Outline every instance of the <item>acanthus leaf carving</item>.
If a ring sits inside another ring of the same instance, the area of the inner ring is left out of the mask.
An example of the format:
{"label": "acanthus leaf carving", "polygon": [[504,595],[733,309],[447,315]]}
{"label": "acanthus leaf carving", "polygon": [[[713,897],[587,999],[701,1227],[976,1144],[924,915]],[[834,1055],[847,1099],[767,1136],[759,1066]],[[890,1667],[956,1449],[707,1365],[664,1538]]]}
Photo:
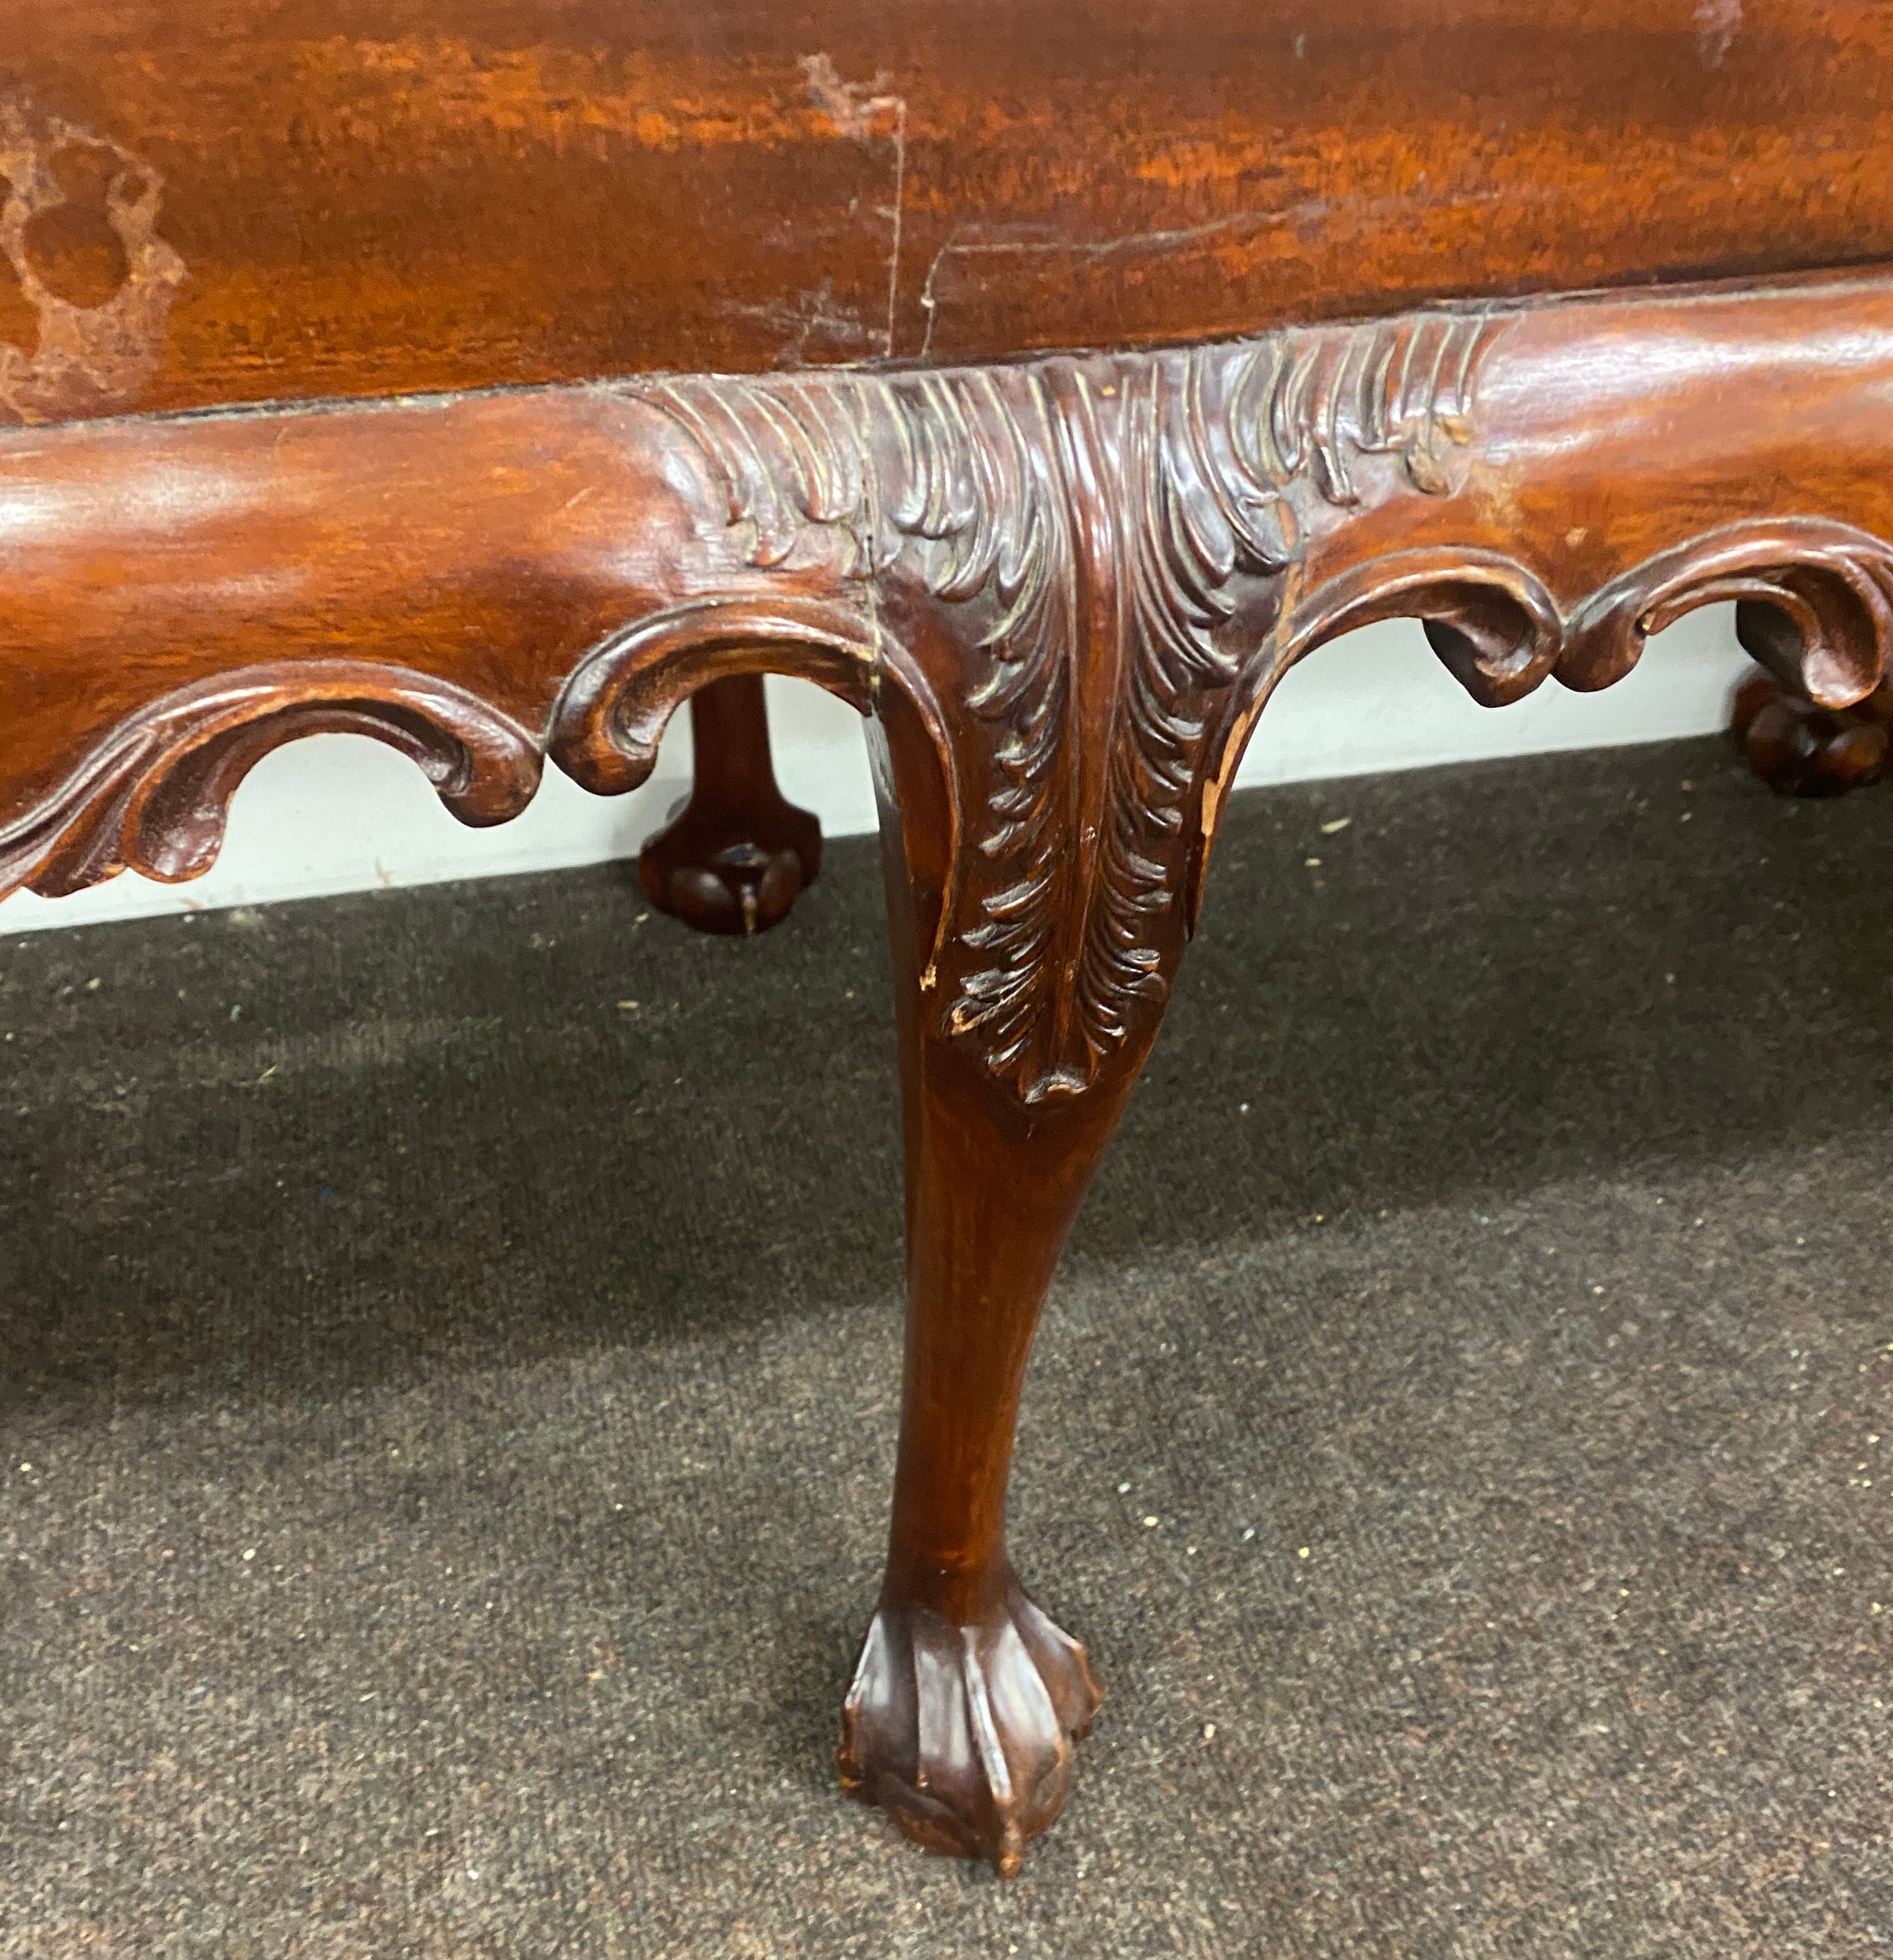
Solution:
{"label": "acanthus leaf carving", "polygon": [[[1605,686],[1633,667],[1647,637],[1696,605],[1734,600],[1744,641],[1792,686],[1833,707],[1862,698],[1883,673],[1893,633],[1893,549],[1832,515],[1795,514],[1791,475],[1768,492],[1779,514],[1719,527],[1624,568],[1588,599],[1569,581],[1613,540],[1539,525],[1541,507],[1512,504],[1524,356],[1481,398],[1482,364],[1515,313],[1468,308],[1162,352],[1047,358],[994,368],[654,380],[453,407],[508,459],[527,431],[564,430],[587,460],[537,520],[558,554],[545,589],[629,622],[545,670],[566,676],[547,727],[529,730],[457,683],[358,658],[293,657],[234,667],[129,711],[40,804],[0,832],[0,885],[68,891],[130,865],[171,879],[206,868],[236,781],[261,753],[295,735],[336,728],[374,735],[413,756],[466,821],[498,822],[530,798],[543,751],[594,790],[629,789],[648,773],[665,719],[694,687],[724,673],[774,669],[805,675],[868,711],[897,692],[919,718],[899,731],[899,772],[929,748],[941,778],[915,797],[923,862],[908,861],[923,953],[923,1009],[1029,1104],[1083,1091],[1154,1021],[1240,749],[1276,681],[1323,640],[1375,618],[1418,616],[1442,660],[1482,702],[1512,701],[1553,672],[1575,688]],[[435,593],[510,576],[516,536],[470,492],[465,533],[445,527],[414,564]],[[146,425],[95,439],[122,487],[170,448],[245,461],[260,438],[238,422]],[[456,480],[435,409],[409,423],[373,409],[386,482]],[[509,636],[481,672],[531,671],[547,608],[499,615]],[[288,622],[228,616],[223,648],[287,644]],[[340,591],[399,533],[375,517],[334,574]],[[600,491],[589,544],[573,545],[566,517]],[[298,504],[271,534],[315,551]],[[537,718],[537,681],[507,695]],[[1493,511],[1524,514],[1513,546]],[[649,521],[632,549],[608,543]]]}
{"label": "acanthus leaf carving", "polygon": [[1432,495],[1448,488],[1447,451],[1466,439],[1476,367],[1503,317],[1480,310],[1272,335],[1230,347],[969,371],[671,380],[637,389],[685,429],[721,478],[731,524],[747,528],[753,565],[786,566],[811,527],[841,533],[846,574],[871,590],[903,575],[962,619],[958,630],[964,726],[985,730],[978,758],[954,745],[964,803],[979,807],[978,868],[942,928],[959,945],[945,1027],[980,1042],[990,1067],[1029,1102],[1082,1090],[1166,985],[1165,925],[1190,858],[1189,819],[1215,709],[1260,652],[1300,546],[1299,495],[1344,508],[1359,501],[1361,458],[1396,457],[1407,488]]}

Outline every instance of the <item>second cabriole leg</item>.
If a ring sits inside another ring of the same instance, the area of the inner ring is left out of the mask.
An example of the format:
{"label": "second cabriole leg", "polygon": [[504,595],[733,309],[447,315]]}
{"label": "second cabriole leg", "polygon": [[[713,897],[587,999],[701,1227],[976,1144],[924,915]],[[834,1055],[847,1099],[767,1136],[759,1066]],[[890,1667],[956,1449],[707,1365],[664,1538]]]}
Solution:
{"label": "second cabriole leg", "polygon": [[1780,795],[1831,797],[1882,781],[1893,765],[1893,684],[1883,682],[1863,700],[1850,707],[1834,709],[1818,706],[1758,667],[1738,688],[1732,708],[1732,733],[1740,744],[1752,772]]}
{"label": "second cabriole leg", "polygon": [[667,827],[647,842],[639,861],[642,882],[653,904],[703,931],[751,935],[779,923],[819,870],[821,837],[818,819],[782,797],[773,775],[762,675],[744,674],[709,681],[690,698],[695,775],[690,798]]}

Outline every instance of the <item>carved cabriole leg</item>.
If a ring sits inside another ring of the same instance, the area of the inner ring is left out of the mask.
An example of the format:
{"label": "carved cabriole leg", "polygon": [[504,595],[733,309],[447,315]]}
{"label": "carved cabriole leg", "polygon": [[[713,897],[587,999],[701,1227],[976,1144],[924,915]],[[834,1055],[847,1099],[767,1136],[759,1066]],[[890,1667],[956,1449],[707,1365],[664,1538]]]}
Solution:
{"label": "carved cabriole leg", "polygon": [[499,822],[528,801],[545,756],[600,793],[644,781],[667,716],[700,688],[769,669],[804,676],[877,715],[905,1063],[912,1296],[903,1432],[888,1577],[843,1735],[848,1774],[919,1835],[1011,1865],[1056,1808],[1095,1691],[1077,1651],[1024,1602],[1003,1550],[1004,1481],[1021,1368],[1057,1247],[1150,1041],[1200,893],[1209,844],[1244,743],[1280,676],[1324,640],[1376,618],[1417,616],[1445,664],[1484,703],[1502,705],[1549,678],[1588,690],[1627,673],[1650,635],[1698,604],[1734,600],[1743,643],[1786,686],[1826,711],[1850,711],[1883,681],[1893,634],[1893,279],[1438,309],[1363,324],[1285,329],[1216,345],[965,368],[671,379],[342,409],[98,423],[3,437],[9,596],[0,657],[9,741],[0,755],[0,886],[69,891],[129,865],[167,877],[206,868],[236,782],[267,749],[316,729],[373,733],[413,757],[464,820]]}
{"label": "carved cabriole leg", "polygon": [[1003,1875],[1017,1871],[1026,1841],[1053,1822],[1069,1788],[1073,1742],[1088,1730],[1099,1697],[1084,1653],[1026,1595],[1009,1558],[1004,1532],[1008,1473],[1021,1379],[1045,1292],[1086,1184],[1114,1126],[1131,1072],[1087,1106],[1028,1110],[942,1035],[919,989],[917,963],[897,953],[907,1178],[908,1300],[902,1421],[887,1569],[875,1618],[845,1707],[839,1758],[845,1787],[887,1809],[907,1833],[936,1850],[992,1857]]}
{"label": "carved cabriole leg", "polygon": [[[795,574],[818,548],[854,600],[884,746],[879,776],[902,1019],[910,1295],[902,1433],[887,1577],[843,1719],[843,1777],[935,1848],[988,1853],[1007,1872],[1062,1803],[1096,1691],[1080,1651],[1025,1598],[1006,1554],[1002,1522],[1012,1427],[1029,1343],[1060,1246],[1148,1047],[1197,900],[1210,841],[1241,750],[1276,682],[1297,659],[1348,628],[1392,616],[1420,617],[1441,659],[1482,702],[1501,705],[1556,673],[1573,687],[1607,686],[1635,663],[1645,637],[1696,603],[1737,599],[1751,650],[1826,702],[1857,699],[1882,670],[1889,587],[1886,552],[1844,513],[1879,517],[1876,487],[1779,423],[1729,444],[1726,392],[1772,371],[1737,302],[1703,302],[1583,308],[1445,312],[1275,335],[1219,349],[1048,361],[999,371],[653,383],[647,391],[709,463],[751,566]],[[1876,291],[1888,328],[1810,387],[1809,416],[1847,426],[1893,366],[1893,296]],[[1630,414],[1600,415],[1598,350],[1633,326],[1652,358],[1618,366],[1671,434],[1664,453]],[[1701,531],[1690,510],[1738,511],[1757,456],[1805,496]],[[1784,326],[1816,313],[1784,297]]]}
{"label": "carved cabriole leg", "polygon": [[1127,1055],[1091,1095],[1026,1103],[950,1032],[923,966],[932,934],[927,899],[939,889],[922,867],[944,853],[923,796],[901,797],[901,710],[893,705],[875,737],[899,1021],[907,1182],[908,1297],[901,1426],[886,1571],[877,1608],[844,1708],[839,1761],[845,1787],[887,1809],[906,1832],[936,1851],[991,1857],[1003,1876],[1017,1872],[1025,1843],[1055,1818],[1070,1787],[1074,1742],[1088,1731],[1100,1696],[1084,1653],[1028,1596],[1007,1555],[1005,1496],[1021,1384],[1046,1290],[1091,1174],[1109,1140],[1142,1054]]}
{"label": "carved cabriole leg", "polygon": [[710,682],[690,698],[695,774],[690,800],[666,828],[649,840],[639,858],[642,880],[652,903],[701,931],[751,935],[780,922],[820,869],[821,828],[815,816],[790,804],[780,794],[773,775],[762,676],[746,673]]}
{"label": "carved cabriole leg", "polygon": [[[973,789],[1005,802],[1007,748],[942,705],[932,673],[964,679],[990,611],[977,603],[944,608],[967,641],[918,616],[891,577],[884,607],[856,612],[824,601],[683,608],[613,638],[575,673],[556,721],[556,740],[566,765],[595,789],[629,788],[648,773],[668,714],[693,686],[766,667],[799,673],[879,714],[873,730],[900,1023],[907,1160],[910,1301],[902,1434],[887,1577],[844,1715],[840,1761],[845,1782],[934,1849],[993,1857],[1003,1873],[1016,1871],[1025,1841],[1055,1817],[1069,1783],[1072,1742],[1087,1729],[1098,1698],[1082,1650],[1031,1603],[1006,1558],[1003,1528],[1006,1478],[1021,1381],[1040,1308],[1068,1229],[1155,1030],[1154,1013],[1120,1026],[1093,1017],[1088,1041],[1055,1024],[1063,986],[1041,986],[1037,940],[997,947],[1025,988],[991,998],[992,922],[1015,909],[1016,889],[989,868],[1007,861],[1002,829],[970,833],[964,814]],[[1050,803],[1020,834],[1038,854],[1063,854],[1074,841]],[[1161,997],[1162,976],[1140,966],[1117,1001]],[[1158,906],[1154,940],[1174,952],[1181,928]]]}
{"label": "carved cabriole leg", "polygon": [[1206,512],[1201,543],[1225,565],[1214,583],[1162,527],[1181,521],[1160,468],[1162,390],[1122,387],[1135,370],[1072,364],[884,396],[867,428],[875,507],[894,513],[908,534],[881,553],[864,537],[878,660],[919,678],[945,712],[945,743],[915,711],[913,683],[880,691],[874,740],[900,1024],[907,1190],[909,1295],[901,1431],[885,1580],[844,1713],[840,1758],[844,1783],[934,1850],[990,1857],[1005,1875],[1060,1809],[1099,1695],[1083,1652],[1025,1592],[1005,1548],[1005,1500],[1020,1389],[1040,1309],[1068,1231],[1151,1044],[1186,930],[1180,899],[1195,829],[1205,704],[1234,674],[1205,629],[1226,620],[1252,641],[1273,616],[1280,536],[1264,519],[1254,537]]}

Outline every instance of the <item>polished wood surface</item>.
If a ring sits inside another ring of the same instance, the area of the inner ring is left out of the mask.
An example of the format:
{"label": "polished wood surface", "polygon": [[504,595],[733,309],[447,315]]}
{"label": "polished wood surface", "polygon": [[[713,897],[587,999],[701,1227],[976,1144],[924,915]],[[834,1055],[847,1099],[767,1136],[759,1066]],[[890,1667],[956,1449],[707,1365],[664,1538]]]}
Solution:
{"label": "polished wood surface", "polygon": [[1838,266],[1893,255],[1893,18],[1878,0],[1298,0],[924,3],[926,0],[373,0],[301,9],[272,0],[7,0],[0,162],[11,190],[0,241],[20,278],[0,300],[0,416],[24,421],[217,403],[531,383],[640,371],[733,370],[924,358],[945,361],[1226,336],[1278,322],[1391,311],[1421,300]]}
{"label": "polished wood surface", "polygon": [[1748,752],[1780,788],[1813,794],[1885,768],[1893,555],[1893,11],[1863,0],[1154,0],[1148,7],[746,0],[347,0],[315,14],[266,1],[0,0],[8,54],[0,81],[0,888],[70,892],[129,867],[174,880],[206,868],[244,773],[278,743],[325,730],[366,733],[410,756],[464,822],[503,822],[530,801],[548,760],[601,794],[644,781],[668,718],[690,699],[700,749],[693,800],[642,861],[656,902],[715,931],[768,926],[816,871],[820,833],[773,786],[758,676],[776,670],[827,686],[869,720],[900,1010],[910,1243],[907,1360],[888,1567],[842,1723],[842,1780],[923,1842],[1013,1869],[1064,1802],[1100,1694],[1083,1650],[1026,1593],[1005,1538],[1013,1426],[1034,1328],[1066,1233],[1158,1030],[1237,762],[1280,677],[1353,625],[1409,616],[1477,700],[1500,707],[1543,683],[1608,686],[1684,611],[1734,600],[1743,641],[1773,678],[1745,708]]}
{"label": "polished wood surface", "polygon": [[1872,693],[1850,707],[1821,707],[1772,674],[1758,670],[1738,689],[1732,708],[1731,729],[1755,775],[1781,795],[1831,797],[1882,781],[1893,768],[1893,684],[1884,681]]}
{"label": "polished wood surface", "polygon": [[[1511,699],[1547,676],[1594,688],[1628,670],[1648,627],[1694,602],[1747,597],[1749,644],[1823,705],[1844,706],[1875,684],[1885,609],[1881,538],[1893,532],[1879,405],[1893,370],[1893,282],[1863,279],[1410,315],[1367,326],[1280,332],[1182,353],[1094,356],[937,374],[638,383],[225,417],[123,419],[0,434],[0,536],[10,602],[0,621],[0,882],[64,889],[131,862],[162,877],[202,867],[233,777],[221,756],[344,720],[425,755],[445,800],[466,821],[498,822],[524,806],[548,752],[594,788],[626,788],[669,709],[704,680],[772,665],[807,672],[868,710],[883,687],[908,688],[933,734],[964,833],[1013,790],[1012,720],[1030,711],[1066,802],[1098,800],[1125,761],[1080,739],[1090,694],[1144,711],[1139,637],[1214,676],[1185,778],[1202,777],[1208,813],[1180,818],[1185,840],[1205,835],[1255,714],[1280,673],[1327,637],[1389,612],[1427,617],[1436,650],[1482,699]],[[983,619],[1012,652],[924,651],[935,616]],[[1004,862],[975,853],[975,886],[1006,877]],[[601,691],[636,674],[635,698],[606,708]],[[1089,884],[1095,840],[1064,871]]]}
{"label": "polished wood surface", "polygon": [[[1367,620],[1411,616],[1476,699],[1502,706],[1547,681],[1597,689],[1630,671],[1648,635],[1696,606],[1734,600],[1746,645],[1799,698],[1840,714],[1882,686],[1893,634],[1893,276],[1443,308],[1177,348],[1041,358],[993,366],[662,379],[264,412],[78,422],[0,436],[0,536],[10,601],[0,620],[0,886],[68,891],[131,865],[170,878],[204,868],[242,773],[276,743],[319,728],[371,733],[413,756],[464,820],[496,822],[524,807],[548,758],[600,794],[644,781],[668,718],[688,698],[740,718],[767,670],[814,679],[871,716],[901,1026],[910,1278],[902,1427],[886,1577],[843,1718],[843,1779],[935,1848],[986,1853],[1008,1872],[1060,1809],[1099,1694],[1083,1651],[1025,1593],[1004,1538],[1012,1429],[1034,1328],[1066,1233],[1158,1029],[1235,764],[1274,686],[1298,660]],[[757,755],[717,788],[711,802],[760,790]]]}

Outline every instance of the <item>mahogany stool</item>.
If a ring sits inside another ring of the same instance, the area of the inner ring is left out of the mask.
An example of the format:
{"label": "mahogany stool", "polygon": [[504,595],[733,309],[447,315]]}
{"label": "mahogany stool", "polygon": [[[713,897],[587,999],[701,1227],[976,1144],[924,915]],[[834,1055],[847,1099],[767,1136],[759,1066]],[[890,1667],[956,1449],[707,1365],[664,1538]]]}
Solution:
{"label": "mahogany stool", "polygon": [[410,756],[463,821],[496,824],[525,807],[547,759],[601,794],[643,781],[668,717],[694,696],[703,760],[691,807],[644,859],[656,902],[718,931],[766,927],[817,869],[819,832],[775,791],[756,676],[813,679],[863,713],[879,791],[903,1062],[910,1296],[902,1427],[886,1578],[842,1717],[841,1776],[924,1843],[1014,1869],[1063,1804],[1098,1693],[1082,1649],[1027,1596],[1003,1532],[1013,1421],[1037,1317],[1069,1226],[1155,1037],[1238,759],[1282,674],[1355,625],[1409,616],[1475,698],[1497,707],[1543,683],[1606,687],[1681,612],[1732,600],[1745,644],[1799,698],[1838,714],[1882,682],[1893,598],[1893,12],[1868,0],[337,0],[317,22],[269,0],[0,0],[0,248],[14,276],[0,298],[0,887],[64,894],[128,868],[174,880],[205,870],[244,772],[276,744],[320,730],[369,734]]}

